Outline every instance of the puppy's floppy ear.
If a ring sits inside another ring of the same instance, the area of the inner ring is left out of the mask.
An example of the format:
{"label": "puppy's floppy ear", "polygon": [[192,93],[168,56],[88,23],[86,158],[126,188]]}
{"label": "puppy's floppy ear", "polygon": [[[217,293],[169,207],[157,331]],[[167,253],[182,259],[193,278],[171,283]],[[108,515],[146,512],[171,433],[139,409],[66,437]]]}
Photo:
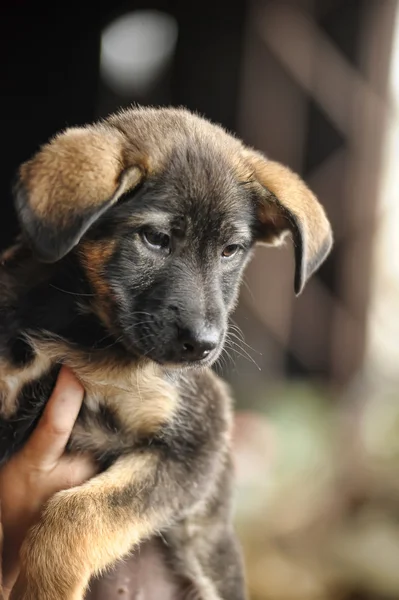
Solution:
{"label": "puppy's floppy ear", "polygon": [[252,177],[262,188],[257,195],[259,227],[259,241],[268,244],[275,245],[281,242],[289,231],[292,235],[295,249],[295,292],[298,296],[302,291],[307,281],[323,262],[331,250],[333,240],[331,227],[324,210],[314,195],[299,176],[286,167],[279,163],[267,160],[264,156],[257,152],[247,149],[244,154],[252,171]]}
{"label": "puppy's floppy ear", "polygon": [[22,229],[38,258],[45,262],[55,262],[68,253],[79,241],[83,235],[99,216],[107,210],[124,193],[138,184],[143,174],[138,165],[126,168],[124,162],[125,136],[115,128],[104,125],[97,125],[83,128],[71,128],[58,135],[40,149],[34,157],[20,167],[18,179],[14,191],[15,205]]}

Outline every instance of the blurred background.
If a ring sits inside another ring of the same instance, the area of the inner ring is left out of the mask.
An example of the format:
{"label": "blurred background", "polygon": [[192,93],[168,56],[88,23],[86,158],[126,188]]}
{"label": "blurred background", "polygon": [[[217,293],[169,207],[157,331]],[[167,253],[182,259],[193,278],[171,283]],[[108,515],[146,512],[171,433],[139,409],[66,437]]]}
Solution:
{"label": "blurred background", "polygon": [[10,188],[17,166],[59,129],[91,121],[130,103],[186,106],[234,131],[246,142],[301,173],[325,206],[335,232],[334,252],[298,299],[294,297],[292,248],[258,250],[247,272],[226,351],[217,369],[231,382],[237,402],[236,449],[237,478],[236,523],[244,548],[251,600],[387,600],[399,597],[399,169],[399,5],[397,0],[256,0],[177,2],[156,0],[53,3],[3,0],[0,10],[0,73],[1,167],[0,244],[3,249],[11,242],[16,230]]}

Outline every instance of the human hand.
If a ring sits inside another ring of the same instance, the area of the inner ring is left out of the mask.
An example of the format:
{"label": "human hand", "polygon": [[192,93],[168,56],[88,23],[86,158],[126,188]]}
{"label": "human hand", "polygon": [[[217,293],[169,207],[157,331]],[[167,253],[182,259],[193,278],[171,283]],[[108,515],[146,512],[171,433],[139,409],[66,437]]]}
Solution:
{"label": "human hand", "polygon": [[1,522],[3,530],[3,596],[7,599],[17,578],[19,570],[19,551],[28,530],[38,519],[45,502],[58,491],[79,485],[95,474],[96,470],[92,460],[85,456],[69,456],[64,454],[64,450],[79,412],[84,396],[83,388],[71,371],[64,366],[60,372],[56,385],[36,428],[23,448],[0,469],[0,492]]}

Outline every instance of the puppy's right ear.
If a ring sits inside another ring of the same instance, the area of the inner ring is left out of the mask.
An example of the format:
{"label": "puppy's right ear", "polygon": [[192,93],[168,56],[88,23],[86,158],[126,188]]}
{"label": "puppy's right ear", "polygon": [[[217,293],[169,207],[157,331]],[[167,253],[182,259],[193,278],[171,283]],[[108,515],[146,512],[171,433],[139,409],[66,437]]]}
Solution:
{"label": "puppy's right ear", "polygon": [[124,154],[126,143],[124,135],[118,129],[105,125],[97,125],[83,128],[71,128],[60,134],[41,148],[35,156],[20,167],[18,179],[14,189],[15,206],[23,233],[29,241],[37,257],[44,262],[54,262],[60,259],[74,247],[92,224],[123,194],[136,186],[143,178],[143,167],[139,163],[132,166],[125,165]]}
{"label": "puppy's right ear", "polygon": [[256,192],[259,234],[258,242],[272,245],[280,243],[288,231],[292,233],[295,251],[295,291],[297,295],[301,293],[308,279],[322,264],[332,248],[333,238],[331,226],[323,207],[302,179],[285,166],[279,163],[267,159],[260,153],[247,148],[243,154],[251,169],[251,177],[262,189]]}

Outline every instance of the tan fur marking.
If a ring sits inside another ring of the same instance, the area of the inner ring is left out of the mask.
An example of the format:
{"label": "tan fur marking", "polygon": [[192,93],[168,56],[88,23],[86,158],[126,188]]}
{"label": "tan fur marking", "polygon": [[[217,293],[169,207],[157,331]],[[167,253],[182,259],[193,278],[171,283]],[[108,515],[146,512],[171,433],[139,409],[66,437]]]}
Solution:
{"label": "tan fur marking", "polygon": [[107,262],[111,258],[116,246],[116,240],[108,240],[106,241],[86,241],[81,244],[79,248],[79,253],[81,260],[89,279],[95,290],[102,298],[109,297],[110,291],[104,277],[104,268]]}
{"label": "tan fur marking", "polygon": [[112,196],[116,190],[118,177],[123,167],[121,160],[124,138],[119,132],[105,127],[98,126],[87,128],[72,128],[58,135],[37,154],[33,159],[22,165],[20,170],[21,178],[29,193],[31,207],[38,215],[50,220],[53,214],[56,218],[63,209],[74,210],[74,205],[90,207],[97,205],[101,201]]}
{"label": "tan fur marking", "polygon": [[264,243],[281,243],[281,234],[287,230],[296,233],[298,223],[300,228],[302,251],[301,264],[297,264],[297,294],[301,291],[306,281],[326,256],[332,245],[332,236],[331,227],[323,208],[315,196],[302,179],[288,168],[280,163],[268,160],[257,152],[248,149],[244,151],[244,156],[252,167],[254,172],[253,177],[265,188],[274,195],[278,202],[272,198],[266,199],[259,216],[268,227]]}
{"label": "tan fur marking", "polygon": [[[255,164],[256,174],[262,184],[275,195],[283,207],[307,223],[308,234],[307,245],[310,258],[316,255],[330,231],[330,226],[325,214],[324,210],[314,195],[299,176],[283,165],[279,163],[262,159],[256,159]],[[285,218],[281,224],[287,226],[288,220]]]}
{"label": "tan fur marking", "polygon": [[18,407],[17,402],[18,396],[24,385],[38,378],[50,368],[52,363],[51,356],[40,353],[29,366],[22,369],[12,367],[4,360],[0,360],[0,416],[4,418],[9,418],[15,413]]}
{"label": "tan fur marking", "polygon": [[[96,410],[100,402],[111,409],[111,411],[119,417],[124,428],[132,432],[147,435],[154,432],[171,419],[177,407],[178,395],[175,386],[165,380],[161,368],[151,361],[142,362],[138,365],[132,362],[121,363],[117,365],[109,360],[106,353],[97,352],[91,362],[88,358],[87,354],[71,348],[61,342],[31,340],[38,355],[54,362],[60,362],[71,368],[82,383],[86,391],[85,402],[91,410]],[[77,424],[75,433],[83,435]]]}
{"label": "tan fur marking", "polygon": [[[70,367],[81,381],[86,391],[85,402],[90,410],[97,411],[100,403],[106,406],[120,421],[125,431],[135,435],[149,435],[155,432],[172,418],[178,404],[178,395],[175,387],[164,379],[161,368],[151,361],[144,362],[139,365],[131,362],[117,365],[111,363],[106,355],[97,352],[91,362],[86,353],[71,348],[61,341],[43,340],[31,340],[36,356],[31,365],[23,369],[14,368],[4,361],[0,361],[0,417],[9,418],[16,412],[18,395],[25,384],[38,378],[48,371],[52,364],[61,363]],[[109,448],[112,439],[100,429],[89,433],[77,422],[72,438],[84,442],[85,438],[91,439],[105,449]],[[118,437],[117,441],[119,446],[121,441]]]}
{"label": "tan fur marking", "polygon": [[[139,163],[130,166],[124,163],[124,148],[126,141],[123,135],[116,129],[99,125],[83,128],[71,128],[58,135],[30,160],[20,167],[20,177],[28,193],[30,206],[35,214],[49,224],[67,226],[71,216],[99,206],[111,199],[117,200],[120,195],[137,184],[142,176]],[[121,179],[121,174],[127,168],[125,175]]]}
{"label": "tan fur marking", "polygon": [[1,254],[0,252],[0,265],[4,265],[10,260],[15,257],[15,256],[20,249],[21,247],[21,243],[16,243],[2,252]]}
{"label": "tan fur marking", "polygon": [[79,247],[79,254],[82,265],[86,272],[88,279],[96,293],[92,303],[93,308],[98,316],[109,329],[112,329],[111,309],[112,299],[112,293],[108,286],[104,272],[104,268],[107,262],[111,257],[116,246],[116,240],[109,240],[105,241],[98,241],[94,242],[90,241],[83,242]]}

